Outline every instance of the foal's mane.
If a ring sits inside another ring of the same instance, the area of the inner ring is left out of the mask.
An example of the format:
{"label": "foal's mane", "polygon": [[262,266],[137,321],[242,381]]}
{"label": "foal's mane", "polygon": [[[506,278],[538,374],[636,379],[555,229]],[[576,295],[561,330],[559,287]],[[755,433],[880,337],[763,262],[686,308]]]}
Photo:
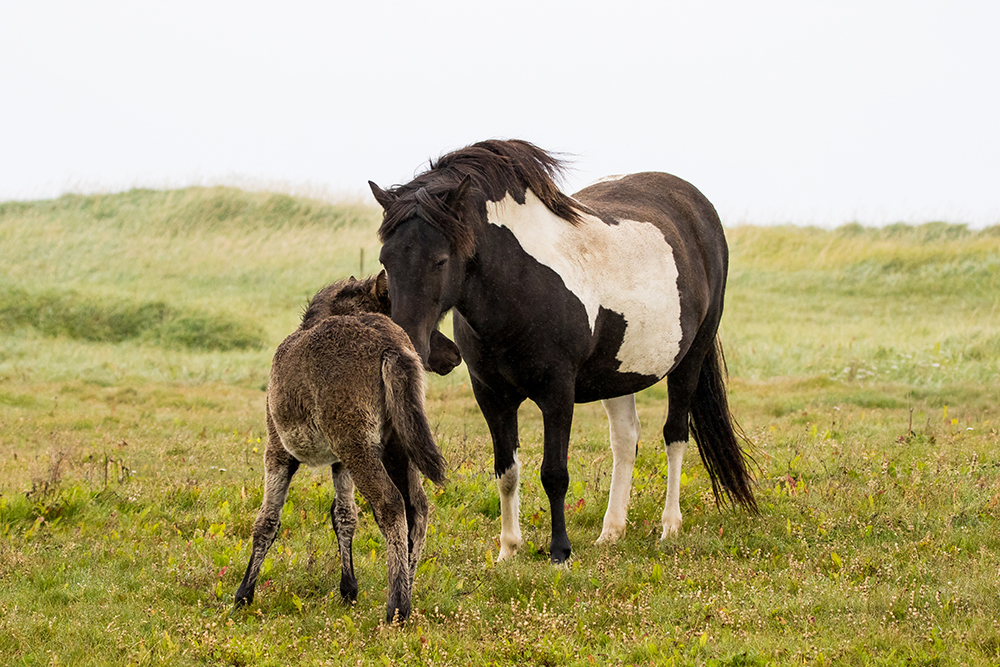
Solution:
{"label": "foal's mane", "polygon": [[388,297],[380,298],[381,292],[375,288],[381,274],[359,279],[353,277],[342,279],[321,289],[309,302],[302,313],[299,330],[308,330],[327,317],[373,313],[389,314],[389,306]]}
{"label": "foal's mane", "polygon": [[[554,180],[566,169],[564,162],[551,153],[523,140],[486,140],[449,153],[430,163],[429,168],[406,184],[394,186],[387,191],[393,200],[385,212],[383,222],[378,231],[379,238],[384,242],[400,223],[417,216],[440,231],[450,242],[455,251],[465,256],[473,254],[477,229],[486,223],[485,202],[499,202],[509,193],[518,204],[525,204],[525,190],[529,188],[552,213],[572,224],[580,222],[580,212],[587,212],[587,208],[559,190]],[[449,207],[448,197],[466,178],[470,179],[471,188],[465,201]]]}

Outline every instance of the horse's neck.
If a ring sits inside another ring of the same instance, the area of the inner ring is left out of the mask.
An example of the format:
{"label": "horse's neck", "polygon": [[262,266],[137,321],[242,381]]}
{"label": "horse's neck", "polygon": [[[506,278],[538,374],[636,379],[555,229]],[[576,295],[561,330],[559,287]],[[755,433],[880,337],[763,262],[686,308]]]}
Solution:
{"label": "horse's neck", "polygon": [[477,256],[468,268],[462,296],[456,308],[475,329],[502,328],[515,323],[519,315],[530,304],[535,312],[544,312],[546,300],[558,298],[556,294],[536,291],[528,293],[529,285],[535,286],[536,282],[526,278],[539,269],[539,262],[524,246],[524,239],[531,238],[533,243],[547,243],[556,225],[569,224],[552,213],[531,191],[527,189],[524,204],[519,204],[509,195],[499,202],[487,202],[487,223],[477,244]]}
{"label": "horse's neck", "polygon": [[486,202],[487,225],[508,228],[523,243],[524,239],[533,238],[544,244],[545,239],[539,237],[547,237],[564,225],[570,224],[553,213],[530,189],[525,189],[524,204],[519,204],[509,193],[500,202]]}

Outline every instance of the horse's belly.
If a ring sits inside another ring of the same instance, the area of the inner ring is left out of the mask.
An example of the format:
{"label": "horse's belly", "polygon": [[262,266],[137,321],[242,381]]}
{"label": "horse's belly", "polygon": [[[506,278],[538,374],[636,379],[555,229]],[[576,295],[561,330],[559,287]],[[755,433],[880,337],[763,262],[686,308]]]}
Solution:
{"label": "horse's belly", "polygon": [[318,467],[336,464],[340,460],[334,443],[319,429],[306,425],[302,425],[285,430],[279,428],[279,436],[284,447],[295,459],[310,467]]}
{"label": "horse's belly", "polygon": [[[653,337],[646,340],[627,339],[628,324],[622,314],[602,308],[596,321],[595,344],[590,355],[576,371],[576,402],[587,402],[634,393],[655,384],[671,370],[663,360],[659,366],[652,363],[642,363],[660,358],[659,351],[665,347],[676,346],[676,341]],[[622,358],[630,359],[634,362],[627,366],[622,363]]]}
{"label": "horse's belly", "polygon": [[618,371],[622,373],[634,373],[662,378],[674,367],[681,346],[682,338],[679,303],[675,282],[671,285],[651,285],[649,290],[630,302],[612,304],[606,308],[621,315],[625,322],[625,329],[615,357],[619,364]]}

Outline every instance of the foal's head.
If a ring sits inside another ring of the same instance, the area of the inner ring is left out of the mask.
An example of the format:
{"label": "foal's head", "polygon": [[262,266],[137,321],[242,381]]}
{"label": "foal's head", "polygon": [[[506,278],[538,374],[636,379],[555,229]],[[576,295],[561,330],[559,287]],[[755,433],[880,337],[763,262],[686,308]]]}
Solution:
{"label": "foal's head", "polygon": [[313,297],[302,316],[301,330],[309,329],[324,319],[333,316],[358,315],[364,313],[390,314],[390,305],[386,272],[382,270],[379,274],[359,280],[353,277],[341,280],[324,288]]}
{"label": "foal's head", "polygon": [[[390,316],[391,308],[386,271],[382,270],[379,274],[359,280],[353,277],[341,280],[324,288],[313,297],[303,314],[300,330],[310,329],[326,318],[334,316],[354,316],[366,313],[373,313]],[[446,375],[461,362],[461,354],[455,343],[435,329],[430,335],[428,360],[424,363],[428,369],[440,375]]]}

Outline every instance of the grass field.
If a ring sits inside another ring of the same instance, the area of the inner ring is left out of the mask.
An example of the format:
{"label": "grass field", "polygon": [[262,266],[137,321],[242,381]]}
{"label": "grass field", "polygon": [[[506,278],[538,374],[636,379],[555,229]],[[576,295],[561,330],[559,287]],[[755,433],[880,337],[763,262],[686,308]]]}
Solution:
{"label": "grass field", "polygon": [[452,473],[444,489],[428,488],[433,507],[424,561],[417,574],[413,619],[401,630],[381,626],[385,594],[384,549],[370,513],[363,510],[354,552],[361,593],[357,605],[345,607],[338,596],[339,563],[327,514],[333,490],[322,470],[298,473],[252,607],[230,616],[233,597],[248,558],[250,529],[262,496],[263,398],[272,348],[293,329],[306,299],[328,281],[377,269],[376,209],[221,188],[194,188],[0,204],[0,665],[590,665],[997,665],[1000,656],[1000,227],[977,232],[940,223],[879,229],[736,228],[728,230],[732,255],[723,338],[728,354],[732,408],[757,447],[761,517],[715,509],[705,471],[692,449],[682,483],[683,534],[658,545],[666,465],[659,434],[667,405],[663,385],[644,391],[638,402],[643,429],[626,537],[614,546],[596,546],[612,468],[604,414],[599,404],[578,405],[571,446],[568,527],[574,550],[569,568],[547,563],[548,509],[538,476],[541,435],[538,409],[526,404],[521,415],[523,549],[513,562],[496,563],[499,507],[488,434],[461,367],[448,377],[430,379],[428,411]]}

